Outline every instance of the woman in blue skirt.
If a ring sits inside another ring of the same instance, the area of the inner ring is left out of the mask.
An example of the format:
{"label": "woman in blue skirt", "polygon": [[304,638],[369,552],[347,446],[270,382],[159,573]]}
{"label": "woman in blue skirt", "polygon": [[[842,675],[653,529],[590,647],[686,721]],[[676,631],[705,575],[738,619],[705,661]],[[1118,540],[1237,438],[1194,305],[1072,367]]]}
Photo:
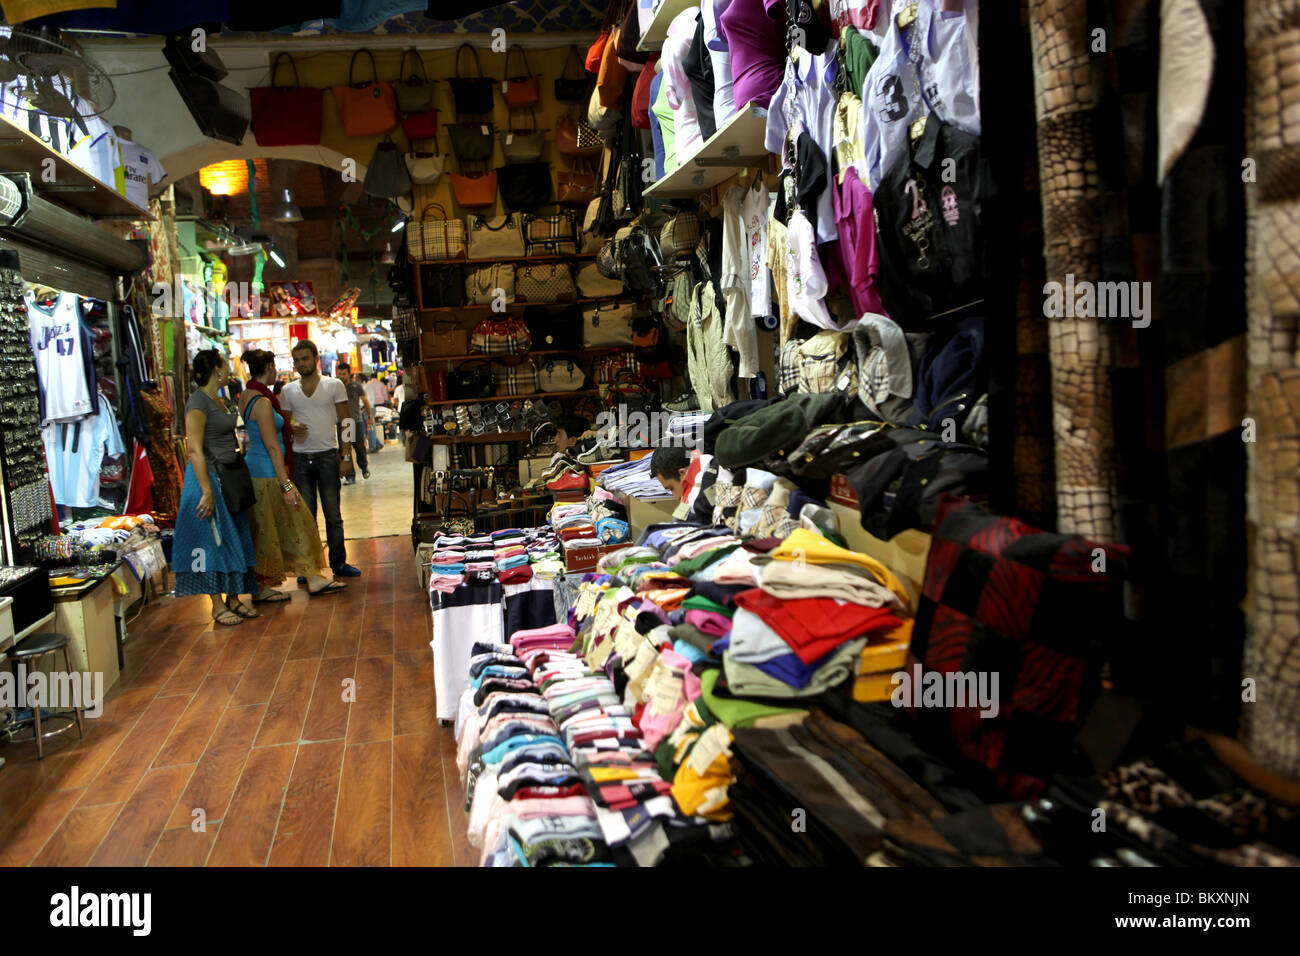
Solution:
{"label": "woman in blue skirt", "polygon": [[214,622],[224,625],[238,625],[242,619],[261,616],[240,600],[242,594],[256,594],[258,587],[254,576],[255,554],[247,512],[231,516],[222,495],[215,466],[217,457],[237,450],[236,415],[228,411],[218,394],[230,379],[230,365],[217,349],[200,351],[193,360],[192,379],[198,387],[186,404],[185,417],[189,464],[185,472],[174,537],[173,556],[177,596],[210,594]]}

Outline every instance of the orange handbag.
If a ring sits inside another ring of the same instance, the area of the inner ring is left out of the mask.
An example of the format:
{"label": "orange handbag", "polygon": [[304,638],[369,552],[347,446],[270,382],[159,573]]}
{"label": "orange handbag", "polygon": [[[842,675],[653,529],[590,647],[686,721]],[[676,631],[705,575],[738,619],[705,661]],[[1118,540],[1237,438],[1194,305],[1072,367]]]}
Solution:
{"label": "orange handbag", "polygon": [[[527,109],[536,105],[540,99],[540,75],[531,74],[527,59],[526,52],[522,47],[516,44],[507,51],[506,71],[507,76],[502,85],[503,98],[510,109]],[[523,73],[512,74],[509,66],[510,55],[517,49],[523,61]]]}
{"label": "orange handbag", "polygon": [[598,72],[605,47],[610,38],[610,31],[605,28],[588,50],[584,62],[584,66],[587,71],[594,74]]}
{"label": "orange handbag", "polygon": [[454,195],[458,204],[465,208],[471,208],[495,205],[497,193],[497,172],[494,170],[484,173],[463,174],[451,173],[451,177]]}
{"label": "orange handbag", "polygon": [[[392,85],[384,81],[378,81],[374,59],[369,50],[357,50],[353,55],[349,70],[349,85],[332,87],[345,134],[349,137],[361,137],[388,133],[397,125],[396,98]],[[354,83],[353,76],[356,59],[363,53],[369,57],[372,67],[372,80],[365,83]]]}

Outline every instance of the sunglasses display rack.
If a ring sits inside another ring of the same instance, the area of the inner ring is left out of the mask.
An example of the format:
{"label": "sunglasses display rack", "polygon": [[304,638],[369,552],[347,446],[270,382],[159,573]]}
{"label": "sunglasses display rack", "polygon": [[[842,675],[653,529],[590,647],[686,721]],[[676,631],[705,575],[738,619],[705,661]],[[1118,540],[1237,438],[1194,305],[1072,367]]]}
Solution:
{"label": "sunglasses display rack", "polygon": [[4,562],[10,564],[28,561],[35,541],[49,532],[53,518],[44,448],[40,433],[40,410],[35,366],[32,353],[23,282],[16,252],[0,251],[0,463],[3,467],[3,482],[0,488],[0,509],[4,523]]}

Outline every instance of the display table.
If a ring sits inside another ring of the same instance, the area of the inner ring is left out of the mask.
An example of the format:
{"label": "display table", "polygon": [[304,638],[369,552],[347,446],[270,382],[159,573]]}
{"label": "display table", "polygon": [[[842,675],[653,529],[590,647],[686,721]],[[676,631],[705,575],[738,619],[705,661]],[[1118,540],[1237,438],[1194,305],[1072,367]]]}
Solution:
{"label": "display table", "polygon": [[[120,676],[116,611],[118,599],[111,577],[107,575],[79,586],[53,589],[55,612],[53,620],[35,633],[61,633],[68,637],[72,666],[80,672],[103,674],[103,692],[107,693],[116,683]],[[58,670],[63,666],[60,654],[44,659],[42,668],[48,672]]]}

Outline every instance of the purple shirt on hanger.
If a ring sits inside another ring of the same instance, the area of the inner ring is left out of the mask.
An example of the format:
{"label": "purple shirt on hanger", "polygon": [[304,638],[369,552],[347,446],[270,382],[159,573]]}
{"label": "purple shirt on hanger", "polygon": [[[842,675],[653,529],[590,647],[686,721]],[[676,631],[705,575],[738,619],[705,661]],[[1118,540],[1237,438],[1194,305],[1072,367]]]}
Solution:
{"label": "purple shirt on hanger", "polygon": [[784,15],[779,20],[768,15],[763,0],[733,0],[719,18],[719,27],[732,56],[730,62],[733,78],[733,99],[739,108],[748,103],[765,109],[783,76],[785,25]]}
{"label": "purple shirt on hanger", "polygon": [[879,256],[876,242],[872,196],[853,166],[845,171],[842,183],[833,175],[834,213],[838,228],[839,250],[856,316],[860,317],[867,312],[887,315],[876,282],[879,271]]}

